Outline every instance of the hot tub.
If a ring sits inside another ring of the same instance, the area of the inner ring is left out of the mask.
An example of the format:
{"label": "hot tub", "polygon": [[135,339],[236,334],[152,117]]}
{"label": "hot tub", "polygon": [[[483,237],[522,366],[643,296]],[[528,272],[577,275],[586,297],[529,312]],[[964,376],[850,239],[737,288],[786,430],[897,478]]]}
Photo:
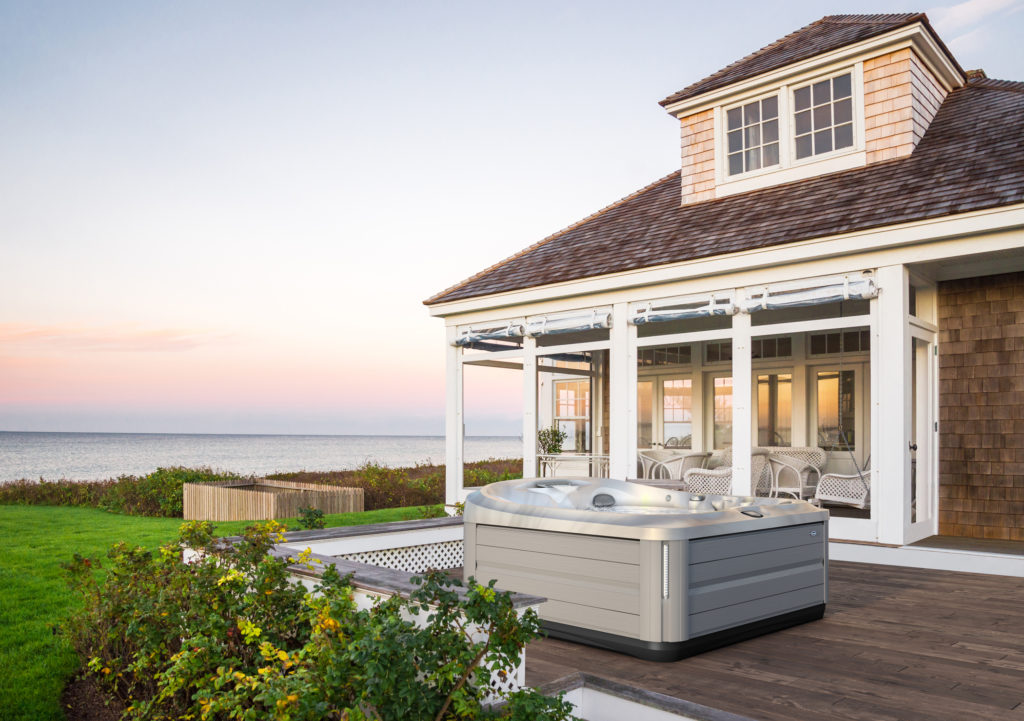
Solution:
{"label": "hot tub", "polygon": [[539,611],[549,635],[623,652],[647,659],[668,661],[821,617],[827,600],[827,512],[801,500],[691,494],[613,479],[574,479],[527,479],[494,483],[470,494],[465,505],[465,574],[485,583],[494,578],[500,588],[548,598]]}

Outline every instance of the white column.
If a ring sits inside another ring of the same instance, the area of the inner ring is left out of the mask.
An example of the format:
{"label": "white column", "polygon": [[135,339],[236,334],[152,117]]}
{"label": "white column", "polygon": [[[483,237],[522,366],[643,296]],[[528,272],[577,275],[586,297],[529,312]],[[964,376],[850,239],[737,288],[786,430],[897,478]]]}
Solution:
{"label": "white column", "polygon": [[613,306],[609,356],[610,402],[609,476],[616,479],[636,478],[636,407],[637,403],[636,392],[637,375],[636,360],[636,328],[628,323],[628,303],[617,303]]}
{"label": "white column", "polygon": [[880,289],[876,304],[871,352],[871,374],[878,384],[872,386],[873,428],[878,430],[872,437],[872,513],[878,524],[878,542],[902,545],[904,540],[904,523],[909,495],[910,461],[908,447],[911,417],[911,374],[907,322],[908,302],[905,267],[901,265],[879,267],[876,281]]}
{"label": "white column", "polygon": [[464,416],[463,381],[463,348],[453,345],[457,335],[457,328],[450,325],[447,330],[446,376],[446,505],[450,506],[460,502],[464,482],[463,465]]}
{"label": "white column", "polygon": [[[733,316],[732,359],[732,442],[733,464],[732,492],[737,495],[753,495],[755,479],[751,479],[752,423],[752,407],[751,396],[752,392],[751,329],[751,316],[745,312]],[[744,298],[738,290],[735,303],[741,304]]]}
{"label": "white column", "polygon": [[523,451],[523,477],[528,478],[536,476],[538,472],[537,465],[537,440],[536,436],[538,428],[537,410],[538,406],[538,377],[537,370],[536,339],[532,337],[523,337],[523,424],[522,429]]}

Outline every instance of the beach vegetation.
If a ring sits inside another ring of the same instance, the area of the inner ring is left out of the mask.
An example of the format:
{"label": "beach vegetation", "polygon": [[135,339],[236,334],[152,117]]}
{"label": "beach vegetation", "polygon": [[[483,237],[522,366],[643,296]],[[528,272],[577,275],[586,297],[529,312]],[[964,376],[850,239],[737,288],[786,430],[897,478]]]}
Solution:
{"label": "beach vegetation", "polygon": [[[569,719],[572,707],[561,699],[542,696],[532,689],[507,690],[494,681],[518,666],[524,646],[541,632],[536,611],[517,612],[508,593],[469,580],[465,594],[457,593],[462,584],[438,570],[412,580],[416,588],[407,599],[395,595],[360,609],[347,580],[332,566],[326,566],[312,594],[289,578],[288,563],[310,563],[309,553],[285,561],[267,553],[281,538],[281,525],[271,521],[250,526],[235,544],[215,538],[210,522],[183,523],[178,539],[154,552],[120,542],[108,551],[106,576],[96,577],[100,561],[77,555],[65,568],[83,602],[61,628],[97,682],[125,706],[125,718],[280,719],[364,718],[421,720],[498,718]],[[506,703],[497,709],[487,704],[496,698]],[[200,552],[186,560],[186,548]]]}
{"label": "beach vegetation", "polygon": [[299,515],[298,520],[302,528],[307,529],[321,529],[326,527],[325,514],[321,509],[310,507],[303,507],[299,509]]}

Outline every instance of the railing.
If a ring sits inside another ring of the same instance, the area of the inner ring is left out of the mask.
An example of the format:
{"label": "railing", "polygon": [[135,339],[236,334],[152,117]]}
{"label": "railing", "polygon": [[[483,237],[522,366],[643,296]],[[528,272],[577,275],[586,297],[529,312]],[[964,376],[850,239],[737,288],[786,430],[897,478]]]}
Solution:
{"label": "railing", "polygon": [[538,463],[538,476],[543,477],[555,477],[578,476],[594,478],[604,478],[609,476],[609,456],[598,454],[583,454],[564,453],[560,454],[541,454],[537,455]]}

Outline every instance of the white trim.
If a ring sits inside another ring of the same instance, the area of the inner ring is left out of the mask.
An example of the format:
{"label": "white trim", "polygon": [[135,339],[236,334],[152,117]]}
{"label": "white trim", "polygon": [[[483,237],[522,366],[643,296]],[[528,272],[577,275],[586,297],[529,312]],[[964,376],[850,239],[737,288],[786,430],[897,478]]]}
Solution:
{"label": "white trim", "polygon": [[753,337],[788,334],[835,330],[858,327],[869,327],[871,322],[871,314],[834,318],[829,318],[763,325],[756,325],[751,328]]}
{"label": "white trim", "polygon": [[565,353],[581,352],[599,350],[607,350],[610,346],[610,340],[596,341],[582,343],[578,343],[562,345],[544,346],[536,345],[536,354],[540,356],[553,355]]}
{"label": "white trim", "polygon": [[315,541],[288,541],[278,544],[278,548],[286,548],[296,550],[311,549],[313,553],[326,556],[331,556],[430,544],[464,540],[464,530],[462,526],[456,525],[437,528],[417,529],[396,532],[360,535]]}
{"label": "white trim", "polygon": [[[536,303],[538,310],[551,307],[551,301],[565,299],[564,308],[591,307],[596,302],[593,294],[610,293],[599,300],[604,303],[637,299],[636,286],[677,285],[661,290],[666,295],[694,295],[732,286],[777,281],[781,270],[782,278],[845,272],[891,264],[927,262],[1024,247],[1024,203],[1014,205],[794,242],[767,248],[754,249],[510,291],[428,306],[431,315],[449,318],[449,324],[464,323],[477,318],[466,314],[481,312],[478,317],[483,321],[491,317],[482,311],[497,310],[507,314],[510,307]],[[779,266],[789,267],[767,272]]]}
{"label": "white trim", "polygon": [[[795,162],[790,166],[773,166],[767,172],[755,171],[756,175],[748,174],[741,175],[730,181],[724,181],[715,187],[715,197],[719,198],[827,174],[864,167],[867,163],[867,156],[865,151],[852,148],[822,156],[815,156]],[[855,136],[857,131],[855,123]]]}
{"label": "white trim", "polygon": [[523,373],[522,383],[523,405],[522,437],[523,445],[523,477],[532,477],[538,472],[537,457],[537,432],[539,428],[538,409],[539,398],[538,389],[538,366],[536,352],[536,339],[531,337],[524,338]]}
{"label": "white trim", "polygon": [[710,330],[651,336],[642,338],[638,337],[636,342],[639,349],[652,346],[675,345],[713,340],[729,340],[732,336],[732,326],[726,328]]}
{"label": "white trim", "polygon": [[[732,364],[732,494],[752,497],[757,479],[752,478],[751,454],[753,445],[752,430],[752,402],[751,316],[747,314],[733,315]],[[736,296],[741,305],[745,296],[739,291]]]}
{"label": "white trim", "polygon": [[806,78],[861,60],[868,59],[909,47],[914,49],[945,89],[949,91],[964,84],[965,80],[920,21],[864,41],[850,45],[740,81],[665,106],[665,111],[677,117],[684,117],[723,103],[755,96],[768,86],[802,82]]}
{"label": "white trim", "polygon": [[445,437],[446,455],[446,482],[445,501],[447,505],[456,503],[463,487],[464,421],[464,397],[463,386],[464,368],[462,363],[463,349],[453,343],[458,335],[458,330],[450,326],[447,330],[448,340],[446,356],[446,429]]}
{"label": "white trim", "polygon": [[[956,572],[976,573],[1017,577],[1024,577],[1024,556],[973,551],[912,546],[890,547],[838,542],[829,542],[829,560],[901,566]],[[834,525],[839,519],[830,519],[830,525]]]}
{"label": "white trim", "polygon": [[505,351],[484,352],[476,353],[466,353],[464,348],[461,357],[461,362],[465,364],[476,364],[485,365],[484,361],[494,361],[510,359],[519,359],[523,357],[524,353],[523,348],[516,348]]}

